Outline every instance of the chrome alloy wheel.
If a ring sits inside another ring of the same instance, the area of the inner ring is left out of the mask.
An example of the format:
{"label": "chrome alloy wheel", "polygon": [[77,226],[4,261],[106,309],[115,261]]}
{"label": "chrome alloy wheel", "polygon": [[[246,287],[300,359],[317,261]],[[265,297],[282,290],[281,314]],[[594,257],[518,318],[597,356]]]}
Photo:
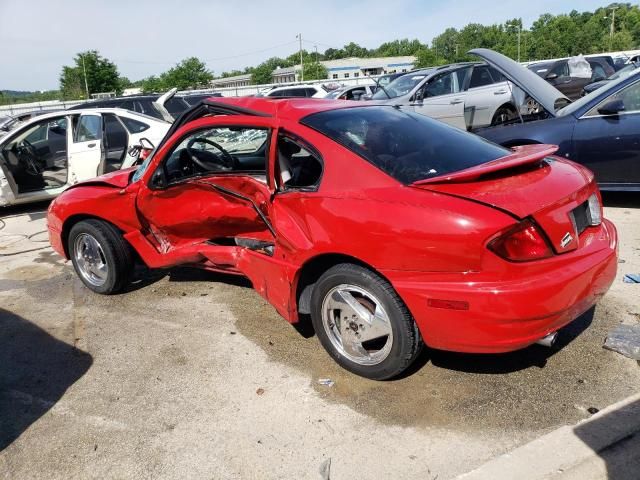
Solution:
{"label": "chrome alloy wheel", "polygon": [[373,294],[358,286],[347,284],[341,284],[331,289],[326,295],[322,304],[322,322],[328,337],[335,349],[346,358],[360,365],[366,366],[377,365],[386,359],[390,352],[393,344],[393,334],[390,320],[381,303]]}
{"label": "chrome alloy wheel", "polygon": [[74,256],[78,270],[83,279],[92,285],[98,287],[102,286],[106,281],[108,277],[108,268],[105,256],[102,248],[97,240],[91,235],[87,233],[81,233],[76,238],[74,244]]}

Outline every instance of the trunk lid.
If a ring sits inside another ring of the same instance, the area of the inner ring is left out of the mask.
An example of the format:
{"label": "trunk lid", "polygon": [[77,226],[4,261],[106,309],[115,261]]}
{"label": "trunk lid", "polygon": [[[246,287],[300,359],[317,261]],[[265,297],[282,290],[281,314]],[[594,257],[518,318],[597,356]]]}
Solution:
{"label": "trunk lid", "polygon": [[445,176],[425,180],[414,183],[412,187],[451,195],[487,205],[505,212],[518,219],[533,218],[544,231],[557,254],[573,250],[578,247],[578,237],[582,229],[576,225],[576,217],[581,216],[590,195],[596,191],[592,173],[583,167],[558,157],[548,158],[549,154],[554,152],[557,147],[546,145],[532,145],[514,148],[511,155]]}

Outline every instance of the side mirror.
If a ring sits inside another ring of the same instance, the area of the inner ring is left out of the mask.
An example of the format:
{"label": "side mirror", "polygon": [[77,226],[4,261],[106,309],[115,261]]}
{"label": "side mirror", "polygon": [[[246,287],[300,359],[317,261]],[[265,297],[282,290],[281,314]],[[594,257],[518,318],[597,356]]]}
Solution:
{"label": "side mirror", "polygon": [[625,110],[624,102],[620,99],[613,99],[604,104],[603,106],[598,109],[598,112],[603,115],[616,115],[621,112]]}
{"label": "side mirror", "polygon": [[424,94],[424,90],[425,89],[421,88],[415,93],[414,98],[414,102],[412,102],[416,105],[421,105],[423,104]]}
{"label": "side mirror", "polygon": [[547,80],[554,80],[558,78],[558,74],[554,73],[550,73],[544,78]]}
{"label": "side mirror", "polygon": [[360,100],[370,100],[372,99],[372,95],[370,94],[365,94],[360,97]]}

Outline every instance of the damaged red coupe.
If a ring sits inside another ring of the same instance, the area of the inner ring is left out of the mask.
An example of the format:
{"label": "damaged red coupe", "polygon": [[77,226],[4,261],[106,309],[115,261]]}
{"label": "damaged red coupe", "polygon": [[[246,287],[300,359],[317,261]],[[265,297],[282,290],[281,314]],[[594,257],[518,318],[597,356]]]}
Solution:
{"label": "damaged red coupe", "polygon": [[73,186],[52,203],[47,217],[51,243],[58,253],[71,260],[79,277],[94,293],[112,294],[126,286],[136,260],[153,269],[185,265],[246,276],[257,290],[288,321],[294,323],[309,313],[319,340],[332,357],[346,369],[371,379],[388,379],[410,366],[423,346],[465,352],[504,352],[519,349],[544,339],[591,307],[608,290],[617,270],[617,235],[613,224],[603,218],[600,196],[591,171],[554,155],[554,146],[534,145],[507,150],[478,137],[398,107],[304,99],[218,98],[205,101],[181,116],[158,147],[137,170],[120,171]]}

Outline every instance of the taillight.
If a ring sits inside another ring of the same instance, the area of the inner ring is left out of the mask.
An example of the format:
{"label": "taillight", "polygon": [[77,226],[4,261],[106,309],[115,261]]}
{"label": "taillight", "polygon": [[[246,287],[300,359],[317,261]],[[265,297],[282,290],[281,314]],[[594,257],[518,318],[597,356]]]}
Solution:
{"label": "taillight", "polygon": [[544,259],[552,256],[553,252],[540,228],[530,220],[524,220],[515,226],[507,230],[489,242],[487,246],[493,252],[505,259],[516,262],[520,262]]}
{"label": "taillight", "polygon": [[600,225],[602,221],[602,208],[600,200],[598,195],[594,193],[589,197],[588,201],[589,217],[590,225],[595,226]]}

